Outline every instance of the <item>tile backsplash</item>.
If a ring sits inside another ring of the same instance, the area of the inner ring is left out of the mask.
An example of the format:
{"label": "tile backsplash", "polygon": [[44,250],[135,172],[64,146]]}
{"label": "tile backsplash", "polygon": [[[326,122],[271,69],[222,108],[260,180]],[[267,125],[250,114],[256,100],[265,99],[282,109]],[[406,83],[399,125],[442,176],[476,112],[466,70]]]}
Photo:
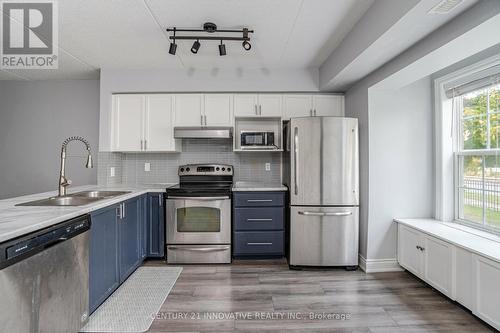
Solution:
{"label": "tile backsplash", "polygon": [[[164,183],[178,183],[177,169],[179,165],[194,163],[220,163],[234,165],[234,181],[281,182],[281,152],[258,152],[236,153],[232,151],[232,141],[225,139],[184,139],[182,143],[182,152],[178,153],[122,153],[100,152],[98,159],[98,185],[109,186],[120,184],[133,185],[140,185]],[[150,163],[150,172],[145,171],[145,163]],[[265,171],[265,163],[270,163],[270,171]],[[114,167],[115,176],[111,177],[111,167]]]}

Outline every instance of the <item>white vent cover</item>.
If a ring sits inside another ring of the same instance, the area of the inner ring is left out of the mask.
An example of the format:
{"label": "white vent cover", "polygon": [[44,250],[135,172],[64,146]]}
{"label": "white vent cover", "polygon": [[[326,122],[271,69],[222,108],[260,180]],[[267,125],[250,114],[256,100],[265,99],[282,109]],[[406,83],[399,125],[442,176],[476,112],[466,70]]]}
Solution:
{"label": "white vent cover", "polygon": [[458,6],[464,1],[462,0],[444,0],[440,2],[437,5],[428,11],[429,14],[447,14]]}

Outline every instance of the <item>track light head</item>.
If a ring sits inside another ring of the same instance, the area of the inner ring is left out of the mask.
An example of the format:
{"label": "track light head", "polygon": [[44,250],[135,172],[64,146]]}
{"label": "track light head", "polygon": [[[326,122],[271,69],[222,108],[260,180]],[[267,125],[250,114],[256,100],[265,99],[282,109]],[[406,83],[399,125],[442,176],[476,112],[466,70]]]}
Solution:
{"label": "track light head", "polygon": [[201,44],[200,43],[197,39],[193,44],[191,48],[191,52],[194,54],[198,54],[197,53],[199,49]]}
{"label": "track light head", "polygon": [[248,51],[251,49],[251,44],[247,41],[243,41],[242,45],[245,50]]}
{"label": "track light head", "polygon": [[177,43],[176,45],[175,43],[175,39],[173,43],[170,43],[169,54],[174,55],[176,54]]}
{"label": "track light head", "polygon": [[226,54],[226,50],[225,43],[224,45],[221,39],[221,44],[219,46],[219,52],[220,56],[225,56]]}

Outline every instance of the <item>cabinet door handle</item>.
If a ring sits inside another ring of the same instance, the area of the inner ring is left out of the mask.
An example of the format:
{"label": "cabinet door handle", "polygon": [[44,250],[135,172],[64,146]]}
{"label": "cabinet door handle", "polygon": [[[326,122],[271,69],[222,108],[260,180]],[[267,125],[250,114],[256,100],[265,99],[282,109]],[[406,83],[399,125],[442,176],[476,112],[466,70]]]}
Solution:
{"label": "cabinet door handle", "polygon": [[250,218],[246,220],[249,222],[272,222],[273,220],[274,219],[266,218]]}
{"label": "cabinet door handle", "polygon": [[119,219],[123,218],[120,216],[122,215],[121,210],[121,205],[120,203],[119,207],[116,208],[116,217]]}
{"label": "cabinet door handle", "polygon": [[147,140],[144,140],[144,150],[147,150]]}
{"label": "cabinet door handle", "polygon": [[312,117],[313,116],[313,112],[311,108],[310,110],[310,116]]}
{"label": "cabinet door handle", "polygon": [[125,218],[126,216],[126,212],[125,203],[122,203],[122,218]]}
{"label": "cabinet door handle", "polygon": [[204,123],[206,127],[207,125],[207,117],[208,116],[204,115]]}
{"label": "cabinet door handle", "polygon": [[159,208],[160,207],[162,207],[162,200],[163,202],[162,198],[163,200],[162,195],[161,193],[158,197]]}
{"label": "cabinet door handle", "polygon": [[313,114],[314,112],[314,116],[318,115],[316,113],[316,109],[314,109]]}
{"label": "cabinet door handle", "polygon": [[203,127],[203,115],[200,115],[200,123]]}
{"label": "cabinet door handle", "polygon": [[259,115],[262,115],[262,107],[263,106],[259,105]]}
{"label": "cabinet door handle", "polygon": [[315,212],[303,211],[299,211],[298,213],[299,215],[312,216],[347,216],[352,215],[352,212],[348,211],[340,212]]}
{"label": "cabinet door handle", "polygon": [[270,199],[248,199],[247,202],[271,202],[274,200]]}
{"label": "cabinet door handle", "polygon": [[143,140],[141,140],[141,151],[144,150],[143,147]]}
{"label": "cabinet door handle", "polygon": [[252,246],[267,245],[271,245],[274,243],[270,242],[247,242],[247,245]]}
{"label": "cabinet door handle", "polygon": [[257,105],[254,105],[255,110],[255,114],[258,115],[258,112]]}

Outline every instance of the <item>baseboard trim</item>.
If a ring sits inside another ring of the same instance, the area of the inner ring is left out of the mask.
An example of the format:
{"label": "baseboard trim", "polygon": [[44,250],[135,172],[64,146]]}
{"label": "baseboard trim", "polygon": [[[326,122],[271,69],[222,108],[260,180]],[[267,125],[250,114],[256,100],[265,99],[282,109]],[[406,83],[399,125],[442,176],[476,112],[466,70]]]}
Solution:
{"label": "baseboard trim", "polygon": [[359,256],[359,267],[367,273],[386,272],[391,272],[402,271],[403,269],[398,263],[396,258],[390,259],[367,259],[360,255]]}

